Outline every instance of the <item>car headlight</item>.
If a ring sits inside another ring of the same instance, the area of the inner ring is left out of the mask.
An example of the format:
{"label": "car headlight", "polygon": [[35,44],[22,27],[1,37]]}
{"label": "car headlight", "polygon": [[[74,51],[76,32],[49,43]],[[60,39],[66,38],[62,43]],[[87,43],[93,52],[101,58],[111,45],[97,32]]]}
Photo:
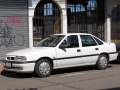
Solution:
{"label": "car headlight", "polygon": [[15,60],[20,60],[25,61],[26,59],[26,57],[24,56],[17,56],[16,55]]}

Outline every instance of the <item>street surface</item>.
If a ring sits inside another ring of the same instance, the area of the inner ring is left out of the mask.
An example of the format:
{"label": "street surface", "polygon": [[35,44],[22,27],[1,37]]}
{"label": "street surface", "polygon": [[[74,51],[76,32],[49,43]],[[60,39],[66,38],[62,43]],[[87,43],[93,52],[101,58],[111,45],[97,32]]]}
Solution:
{"label": "street surface", "polygon": [[39,78],[37,77],[33,74],[23,74],[11,72],[5,72],[1,70],[0,79],[0,90],[120,90],[120,61],[115,61],[117,62],[112,62],[106,70],[98,70],[93,66],[80,67],[74,68],[70,68],[64,69],[54,70],[51,76],[49,77],[43,78]]}

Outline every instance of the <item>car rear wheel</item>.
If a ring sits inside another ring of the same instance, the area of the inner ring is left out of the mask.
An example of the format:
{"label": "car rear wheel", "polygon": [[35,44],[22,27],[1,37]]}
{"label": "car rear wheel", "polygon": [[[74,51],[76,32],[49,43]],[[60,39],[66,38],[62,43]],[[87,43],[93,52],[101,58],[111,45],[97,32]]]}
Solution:
{"label": "car rear wheel", "polygon": [[107,56],[103,54],[104,55],[100,55],[97,61],[96,65],[99,70],[102,70],[107,68],[108,64],[108,57]]}
{"label": "car rear wheel", "polygon": [[52,66],[49,60],[46,59],[42,59],[38,61],[35,66],[35,72],[38,77],[46,77],[50,75],[52,70]]}

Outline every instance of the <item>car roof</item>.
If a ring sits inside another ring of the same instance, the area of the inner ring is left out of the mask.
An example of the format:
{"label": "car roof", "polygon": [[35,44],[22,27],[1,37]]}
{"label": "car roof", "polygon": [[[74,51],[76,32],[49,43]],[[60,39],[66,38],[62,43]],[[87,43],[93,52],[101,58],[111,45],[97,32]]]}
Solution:
{"label": "car roof", "polygon": [[93,34],[85,33],[68,33],[64,34],[52,34],[55,35],[91,35]]}

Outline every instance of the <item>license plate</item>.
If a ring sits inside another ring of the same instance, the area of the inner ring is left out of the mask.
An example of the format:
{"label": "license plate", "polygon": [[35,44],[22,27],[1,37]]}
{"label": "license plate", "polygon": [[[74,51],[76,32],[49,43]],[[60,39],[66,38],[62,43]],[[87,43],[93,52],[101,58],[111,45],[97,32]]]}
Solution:
{"label": "license plate", "polygon": [[13,65],[10,63],[6,63],[5,66],[7,67],[11,67]]}

